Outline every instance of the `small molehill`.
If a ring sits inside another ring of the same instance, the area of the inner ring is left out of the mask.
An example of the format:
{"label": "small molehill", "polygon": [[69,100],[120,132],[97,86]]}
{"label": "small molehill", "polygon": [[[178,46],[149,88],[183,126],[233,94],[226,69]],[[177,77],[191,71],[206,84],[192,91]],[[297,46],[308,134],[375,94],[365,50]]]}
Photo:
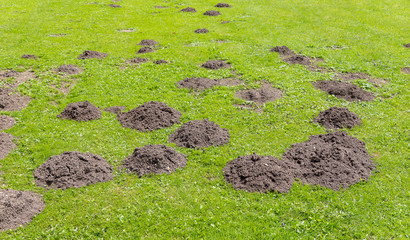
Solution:
{"label": "small molehill", "polygon": [[128,63],[135,64],[139,64],[144,63],[149,61],[148,59],[144,58],[136,57],[138,58],[134,58],[127,61]]}
{"label": "small molehill", "polygon": [[168,141],[174,143],[179,147],[196,148],[204,148],[212,146],[218,146],[223,145],[229,142],[230,135],[228,130],[220,127],[219,125],[207,119],[203,120],[195,120],[185,123],[169,137]]}
{"label": "small molehill", "polygon": [[358,126],[362,124],[362,122],[360,118],[357,114],[350,112],[348,108],[331,107],[330,109],[320,112],[319,114],[313,121],[323,126],[328,129],[337,129],[348,128],[350,129],[356,126]]}
{"label": "small molehill", "polygon": [[8,129],[14,126],[15,122],[14,118],[10,116],[4,115],[0,115],[0,131]]}
{"label": "small molehill", "polygon": [[124,106],[111,106],[113,107],[108,107],[104,109],[105,111],[110,112],[116,114],[118,114],[126,110],[126,107]]}
{"label": "small molehill", "polygon": [[153,52],[155,51],[151,48],[149,47],[143,47],[139,49],[137,53],[139,54],[143,54]]}
{"label": "small molehill", "polygon": [[10,134],[2,132],[0,132],[0,160],[6,158],[13,149],[14,147],[15,149],[16,145],[13,141],[15,137]]}
{"label": "small molehill", "polygon": [[57,117],[59,118],[78,121],[80,122],[83,121],[89,121],[101,118],[101,110],[89,102],[87,101],[83,101],[85,102],[81,102],[71,103],[68,105],[66,107]]}
{"label": "small molehill", "polygon": [[160,43],[157,42],[157,41],[149,39],[143,39],[145,40],[141,40],[140,44],[139,42],[138,45],[145,46],[154,46]]}
{"label": "small molehill", "polygon": [[61,65],[58,69],[57,67],[56,71],[59,72],[65,73],[69,75],[73,75],[81,73],[83,70],[80,68],[74,65],[69,64],[67,65]]}
{"label": "small molehill", "polygon": [[31,99],[30,97],[26,96],[22,96],[11,89],[5,88],[0,88],[0,111],[18,111],[24,109],[29,103]]}
{"label": "small molehill", "polygon": [[294,176],[294,170],[293,163],[286,160],[278,160],[277,158],[270,156],[260,156],[254,153],[255,154],[244,156],[240,156],[236,159],[227,163],[227,164],[223,170],[225,179],[228,183],[232,184],[233,187],[238,190],[244,190],[250,192],[274,192],[285,193],[289,191],[293,184]]}
{"label": "small molehill", "polygon": [[181,169],[185,167],[187,163],[187,160],[184,154],[179,153],[172,148],[164,145],[149,145],[139,148],[135,148],[133,154],[126,158],[123,163],[122,167],[126,168],[129,172],[136,173],[140,177],[150,174],[162,174],[164,173],[169,174],[176,171],[176,169]]}
{"label": "small molehill", "polygon": [[14,70],[10,70],[0,73],[0,78],[8,78],[15,77],[19,76],[19,72],[18,72]]}
{"label": "small molehill", "polygon": [[121,8],[121,6],[116,4],[109,4],[110,7],[115,8]]}
{"label": "small molehill", "polygon": [[348,101],[371,101],[375,98],[373,94],[364,90],[357,86],[351,83],[344,82],[330,81],[319,81],[314,83],[313,82],[314,87],[335,96],[335,97],[344,99]]}
{"label": "small molehill", "polygon": [[211,10],[206,11],[203,15],[212,16],[216,16],[221,15],[219,11]]}
{"label": "small molehill", "polygon": [[215,5],[215,7],[223,8],[227,8],[232,6],[226,3],[217,3],[219,4]]}
{"label": "small molehill", "polygon": [[409,48],[410,48],[410,43],[406,44],[404,44],[404,47]]}
{"label": "small molehill", "polygon": [[182,114],[178,111],[170,107],[164,103],[160,102],[151,101],[131,110],[128,112],[118,114],[117,118],[121,124],[124,128],[128,128],[135,129],[141,131],[151,131],[172,126],[173,124],[178,123],[180,118]]}
{"label": "small molehill", "polygon": [[161,60],[158,60],[154,61],[154,64],[167,64],[168,62],[168,61],[160,59]]}
{"label": "small molehill", "polygon": [[286,46],[276,46],[269,51],[274,52],[280,53],[278,54],[280,55],[291,55],[296,54],[293,51]]}
{"label": "small molehill", "polygon": [[12,229],[16,229],[20,227],[20,226],[24,226],[31,222],[33,218],[44,210],[45,206],[44,202],[42,200],[42,196],[36,193],[25,191],[20,191],[8,189],[0,189],[0,231],[4,231]]}
{"label": "small molehill", "polygon": [[22,55],[22,58],[29,59],[34,59],[38,58],[34,55],[29,54],[26,54]]}
{"label": "small molehill", "polygon": [[232,66],[225,61],[223,60],[211,60],[201,65],[201,66],[207,69],[211,69],[214,70],[224,68],[229,68]]}
{"label": "small molehill", "polygon": [[186,7],[188,8],[185,8],[179,11],[184,12],[197,12],[195,8],[190,7]]}
{"label": "small molehill", "polygon": [[263,82],[262,86],[258,89],[242,90],[238,91],[235,93],[235,97],[243,99],[247,101],[250,101],[255,102],[258,104],[262,104],[276,100],[282,97],[282,91],[279,89],[275,88],[270,84],[266,82]]}
{"label": "small molehill", "polygon": [[101,182],[107,182],[113,178],[111,165],[103,158],[97,155],[89,153],[84,153],[73,151],[75,152],[65,152],[61,154],[50,157],[47,161],[39,166],[34,172],[34,176],[36,180],[36,184],[40,187],[58,189],[65,189],[75,187],[80,187]]}
{"label": "small molehill", "polygon": [[83,53],[78,56],[78,59],[83,59],[81,60],[88,59],[102,59],[108,56],[108,54],[95,51],[87,50],[83,52]]}
{"label": "small molehill", "polygon": [[308,141],[295,144],[284,154],[283,159],[287,159],[298,166],[295,172],[295,177],[299,178],[304,184],[318,185],[335,190],[339,190],[368,179],[375,167],[365,147],[365,143],[355,138],[350,136],[345,132],[339,132],[334,132],[322,135],[310,136]]}
{"label": "small molehill", "polygon": [[183,80],[176,83],[177,87],[180,88],[186,88],[196,90],[204,90],[212,87],[218,85],[218,81],[207,78],[187,78]]}
{"label": "small molehill", "polygon": [[197,33],[208,33],[209,31],[205,28],[201,29],[198,29],[193,32]]}
{"label": "small molehill", "polygon": [[401,72],[405,74],[410,74],[410,67],[405,67],[401,69]]}

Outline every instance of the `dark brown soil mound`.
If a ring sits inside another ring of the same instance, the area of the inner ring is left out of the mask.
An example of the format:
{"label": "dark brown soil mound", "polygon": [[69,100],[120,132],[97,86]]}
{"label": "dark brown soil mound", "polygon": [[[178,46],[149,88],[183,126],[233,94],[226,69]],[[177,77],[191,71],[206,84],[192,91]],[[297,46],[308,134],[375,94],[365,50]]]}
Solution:
{"label": "dark brown soil mound", "polygon": [[109,4],[110,7],[115,8],[121,8],[121,6],[119,5],[113,4]]}
{"label": "dark brown soil mound", "polygon": [[0,131],[8,129],[14,126],[15,122],[14,118],[10,116],[4,115],[0,115]]}
{"label": "dark brown soil mound", "polygon": [[410,43],[403,45],[407,48],[410,48]]}
{"label": "dark brown soil mound", "polygon": [[88,121],[101,118],[101,110],[86,100],[85,102],[81,102],[71,103],[68,105],[66,107],[57,117],[60,118],[79,121]]}
{"label": "dark brown soil mound", "polygon": [[299,64],[307,66],[311,65],[311,58],[307,57],[308,56],[298,55],[292,55],[290,56],[285,58],[282,60],[290,64]]}
{"label": "dark brown soil mound", "polygon": [[81,73],[83,70],[74,65],[69,64],[67,65],[61,65],[58,69],[57,67],[56,71],[65,73],[69,75],[72,75]]}
{"label": "dark brown soil mound", "polygon": [[185,155],[179,153],[172,148],[168,147],[164,145],[149,145],[139,148],[135,148],[133,154],[126,158],[122,166],[130,172],[138,174],[139,178],[147,174],[160,174],[164,173],[169,174],[173,172],[177,169],[181,169],[185,167],[187,162]]}
{"label": "dark brown soil mound", "polygon": [[207,11],[203,14],[205,15],[210,16],[216,16],[221,15],[219,11],[211,10]]}
{"label": "dark brown soil mound", "polygon": [[201,29],[198,29],[193,32],[197,33],[208,33],[209,31],[205,28]]}
{"label": "dark brown soil mound", "polygon": [[128,112],[118,114],[117,118],[121,124],[124,128],[128,128],[135,129],[141,131],[151,131],[172,126],[173,124],[178,123],[181,116],[180,112],[168,106],[164,103],[160,102],[151,101],[131,110]]}
{"label": "dark brown soil mound", "polygon": [[293,51],[286,46],[276,46],[269,51],[273,52],[276,52],[280,54],[281,55],[291,55],[296,54]]}
{"label": "dark brown soil mound", "polygon": [[44,202],[42,200],[42,196],[38,194],[26,191],[9,190],[0,189],[0,231],[4,231],[12,229],[16,229],[21,226],[23,226],[31,222],[33,218],[44,210],[45,206]]}
{"label": "dark brown soil mound", "polygon": [[36,180],[36,184],[41,187],[59,189],[65,189],[73,187],[81,187],[100,182],[107,182],[113,178],[111,165],[106,160],[99,156],[94,154],[77,152],[65,152],[59,155],[52,156],[44,163],[37,168],[34,172],[34,176]]}
{"label": "dark brown soil mound", "polygon": [[229,64],[225,62],[227,61],[221,60],[210,60],[203,64],[202,63],[202,67],[209,69],[215,70],[218,69],[225,68],[229,68],[232,66]]}
{"label": "dark brown soil mound", "polygon": [[401,72],[406,74],[410,74],[410,67],[405,67],[401,69]]}
{"label": "dark brown soil mound", "polygon": [[159,59],[161,60],[157,60],[153,62],[156,64],[165,64],[169,63],[165,60]]}
{"label": "dark brown soil mound", "polygon": [[118,114],[126,110],[126,107],[124,106],[111,106],[113,107],[108,107],[104,109],[105,111],[110,112],[116,114]]}
{"label": "dark brown soil mound", "polygon": [[147,46],[154,46],[160,43],[157,42],[157,41],[149,39],[143,39],[145,40],[141,40],[140,44],[139,42],[138,45]]}
{"label": "dark brown soil mound", "polygon": [[31,99],[27,96],[21,96],[17,93],[14,93],[11,89],[1,88],[0,89],[0,111],[18,111],[24,109],[29,103]]}
{"label": "dark brown soil mound", "polygon": [[224,8],[230,7],[232,6],[226,3],[217,3],[219,4],[215,5],[215,7]]}
{"label": "dark brown soil mound", "polygon": [[148,59],[137,57],[138,58],[134,58],[128,61],[129,63],[136,64],[144,63],[149,61]]}
{"label": "dark brown soil mound", "polygon": [[148,47],[143,47],[139,49],[137,53],[139,54],[150,53],[150,52],[154,52],[154,50],[152,48]]}
{"label": "dark brown soil mound", "polygon": [[229,142],[230,135],[228,130],[223,128],[207,119],[203,120],[195,120],[185,123],[169,137],[168,141],[176,144],[177,146],[191,148],[204,148],[212,146],[218,146],[223,145]]}
{"label": "dark brown soil mound", "polygon": [[270,84],[266,82],[265,81],[259,89],[242,90],[238,91],[235,93],[235,97],[245,99],[243,100],[256,102],[258,104],[262,104],[276,100],[282,97],[282,91],[279,89],[275,88]]}
{"label": "dark brown soil mound", "polygon": [[354,127],[362,124],[362,122],[360,118],[357,114],[350,112],[349,109],[345,108],[331,107],[330,109],[320,112],[319,114],[313,121],[323,126],[328,129],[335,129],[348,128],[350,129]]}
{"label": "dark brown soil mound", "polygon": [[297,171],[295,171],[295,177],[299,178],[304,184],[309,184],[318,185],[336,190],[340,190],[341,187],[346,188],[363,180],[368,180],[371,172],[375,167],[365,147],[365,143],[355,138],[350,136],[345,132],[340,132],[336,131],[328,134],[312,136],[306,142],[295,144],[284,154],[284,157],[299,166]]}
{"label": "dark brown soil mound", "polygon": [[87,51],[85,51],[77,57],[79,58],[77,59],[91,59],[95,58],[98,59],[102,59],[108,56],[108,54],[99,52],[97,51],[85,50]]}
{"label": "dark brown soil mound", "polygon": [[8,70],[10,71],[6,71],[0,74],[0,78],[6,78],[17,77],[19,74],[20,73],[14,70]]}
{"label": "dark brown soil mound", "polygon": [[36,59],[37,57],[35,55],[25,54],[21,56],[23,57],[21,58],[30,59]]}
{"label": "dark brown soil mound", "polygon": [[324,91],[339,98],[342,98],[348,101],[372,101],[374,98],[373,94],[364,90],[357,86],[353,84],[345,82],[329,81],[319,81],[312,84],[316,87],[314,88],[316,88]]}
{"label": "dark brown soil mound", "polygon": [[176,83],[176,84],[178,88],[185,88],[197,90],[204,90],[212,87],[218,85],[218,81],[206,78],[187,78],[183,80]]}
{"label": "dark brown soil mound", "polygon": [[188,7],[186,8],[185,8],[179,11],[184,12],[197,12],[195,8]]}
{"label": "dark brown soil mound", "polygon": [[14,138],[11,134],[0,132],[0,160],[6,158],[12,150],[12,149],[16,147],[16,144],[13,142]]}
{"label": "dark brown soil mound", "polygon": [[294,170],[293,163],[286,160],[281,161],[271,156],[260,156],[254,153],[253,155],[244,156],[240,156],[236,159],[227,163],[227,164],[223,170],[225,179],[228,183],[232,184],[235,189],[240,190],[245,190],[249,192],[267,192],[271,191],[274,192],[285,193],[289,191],[293,184],[294,176]]}

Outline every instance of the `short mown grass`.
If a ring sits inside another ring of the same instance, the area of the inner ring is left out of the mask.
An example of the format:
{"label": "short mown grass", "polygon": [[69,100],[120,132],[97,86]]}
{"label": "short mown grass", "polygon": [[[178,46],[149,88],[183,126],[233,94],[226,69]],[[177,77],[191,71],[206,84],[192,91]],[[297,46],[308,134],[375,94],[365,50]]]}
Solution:
{"label": "short mown grass", "polygon": [[[123,0],[118,3],[123,8],[110,8],[111,1],[106,0],[93,4],[93,0],[60,1],[2,0],[0,4],[0,69],[34,70],[38,78],[18,86],[20,92],[33,98],[29,106],[22,111],[1,113],[13,116],[18,121],[14,127],[6,131],[16,137],[17,148],[5,159],[1,160],[0,187],[42,193],[47,208],[25,227],[0,233],[0,239],[317,239],[410,239],[410,116],[410,77],[400,72],[400,68],[409,66],[409,50],[402,45],[410,42],[407,0],[287,1],[254,1],[230,0],[231,8],[217,9],[213,7],[218,1],[181,0],[159,1],[150,0],[140,1]],[[347,107],[362,118],[364,124],[347,132],[363,141],[378,167],[369,180],[339,191],[296,183],[288,194],[269,193],[265,194],[237,191],[224,181],[222,170],[227,162],[246,154],[272,155],[279,158],[294,143],[305,141],[311,135],[326,133],[325,128],[310,122],[319,112],[333,106]],[[67,151],[91,152],[102,156],[116,167],[136,148],[147,144],[166,144],[187,155],[187,167],[172,174],[143,177],[117,172],[113,181],[69,190],[45,190],[35,185],[33,171],[51,156]],[[200,150],[180,148],[167,142],[168,136],[181,125],[146,133],[122,128],[114,114],[104,112],[100,120],[79,123],[55,118],[68,103],[87,100],[102,108],[122,104],[129,110],[148,101],[161,101],[182,112],[181,122],[207,118],[228,129],[232,135],[228,145]],[[321,66],[340,72],[363,72],[388,81],[387,85],[375,87],[363,81],[355,81],[358,85],[374,93],[378,97],[372,102],[348,102],[315,90],[311,82],[332,79],[332,73],[313,73],[302,66],[285,64],[277,54],[268,50],[277,45],[286,45],[296,52],[325,59]],[[261,112],[242,110],[232,105],[246,103],[234,97],[234,91],[257,86],[264,79],[283,91],[283,98],[263,106]],[[248,86],[218,87],[198,93],[175,87],[175,83],[187,77],[204,77],[215,78],[236,77],[242,79]],[[126,60],[136,57],[137,43],[143,39],[154,39],[161,44],[156,52],[142,55],[151,60],[166,59],[171,64],[157,65],[151,62],[123,68]],[[66,79],[50,71],[63,64],[74,64],[86,70],[81,74]],[[233,68],[214,71],[200,68],[200,64],[210,59],[228,59]],[[110,54],[101,60],[78,60],[77,56],[85,50],[94,50]],[[52,88],[64,81],[77,82],[67,97]],[[215,17],[201,15],[207,10],[219,10],[223,15]],[[188,6],[196,8],[198,13],[180,13],[180,9]],[[36,54],[37,60],[21,59],[22,54]],[[194,34],[197,28],[208,28],[208,34]],[[120,32],[121,29],[134,29],[134,32]],[[162,9],[153,8],[159,5],[170,7]]]}

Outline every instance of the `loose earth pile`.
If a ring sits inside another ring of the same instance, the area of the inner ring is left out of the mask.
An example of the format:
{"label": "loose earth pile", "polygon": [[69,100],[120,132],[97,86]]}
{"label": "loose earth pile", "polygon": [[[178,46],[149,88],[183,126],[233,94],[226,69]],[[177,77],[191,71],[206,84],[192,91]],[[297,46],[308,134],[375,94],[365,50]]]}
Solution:
{"label": "loose earth pile", "polygon": [[138,58],[134,58],[128,61],[130,63],[137,64],[144,63],[149,61],[148,59],[137,57]]}
{"label": "loose earth pile", "polygon": [[195,8],[188,7],[183,9],[182,8],[181,12],[197,12]]}
{"label": "loose earth pile", "polygon": [[0,160],[6,158],[12,150],[12,149],[16,147],[16,144],[13,142],[14,138],[15,137],[10,134],[2,132],[0,132]]}
{"label": "loose earth pile", "polygon": [[29,54],[26,54],[22,55],[22,58],[29,59],[34,59],[38,58],[34,55]]}
{"label": "loose earth pile", "polygon": [[14,126],[15,122],[14,118],[10,116],[4,115],[0,115],[0,131],[8,129]]}
{"label": "loose earth pile", "polygon": [[68,105],[66,107],[57,117],[59,118],[78,121],[88,121],[97,119],[101,118],[101,110],[89,102],[87,101],[83,101],[85,102],[81,102],[71,103]]}
{"label": "loose earth pile", "polygon": [[137,53],[139,54],[150,53],[150,52],[154,52],[154,50],[152,48],[148,47],[143,47],[139,49]]}
{"label": "loose earth pile", "polygon": [[61,65],[58,69],[57,67],[56,71],[65,73],[69,75],[72,75],[81,73],[83,70],[74,65],[69,64],[67,65]]}
{"label": "loose earth pile", "polygon": [[210,60],[203,64],[202,63],[202,67],[207,68],[205,69],[210,69],[214,70],[224,68],[229,68],[232,66],[229,64],[225,62],[227,61],[221,60]]}
{"label": "loose earth pile", "polygon": [[99,52],[97,51],[87,50],[83,52],[83,53],[78,56],[78,59],[83,59],[81,60],[88,59],[102,59],[108,56],[108,54]]}
{"label": "loose earth pile", "polygon": [[313,121],[323,126],[328,129],[335,129],[348,128],[350,129],[356,126],[361,125],[362,122],[360,118],[357,114],[350,112],[349,109],[345,108],[331,107],[330,109],[320,112],[319,114]]}
{"label": "loose earth pile", "polygon": [[205,15],[210,16],[216,16],[221,15],[219,11],[211,10],[207,11],[203,14]]}
{"label": "loose earth pile", "polygon": [[193,32],[197,33],[208,33],[209,31],[205,28],[201,29],[198,29]]}
{"label": "loose earth pile", "polygon": [[6,78],[17,77],[19,74],[20,73],[14,70],[8,70],[10,71],[5,71],[5,72],[0,74],[0,78]]}
{"label": "loose earth pile", "polygon": [[364,90],[357,86],[351,83],[344,82],[330,81],[320,81],[313,83],[314,87],[337,97],[337,98],[341,98],[346,100],[349,101],[372,101],[374,98],[373,94]]}
{"label": "loose earth pile", "polygon": [[153,62],[156,64],[165,64],[169,63],[165,60],[160,59]]}
{"label": "loose earth pile", "polygon": [[140,44],[139,42],[138,45],[147,46],[154,46],[160,43],[157,42],[157,41],[149,39],[143,39],[145,40],[141,40]]}
{"label": "loose earth pile", "polygon": [[17,93],[15,93],[10,89],[4,88],[0,88],[0,111],[16,111],[24,109],[29,103],[31,99],[27,96],[21,96]]}
{"label": "loose earth pile", "polygon": [[241,98],[247,101],[252,101],[257,103],[258,104],[262,104],[276,100],[282,97],[282,91],[265,82],[265,83],[261,84],[263,85],[258,89],[242,90],[235,93],[235,97]]}
{"label": "loose earth pile", "polygon": [[231,7],[229,4],[225,3],[218,3],[218,4],[214,6],[216,7],[224,8]]}
{"label": "loose earth pile", "polygon": [[177,87],[182,88],[186,88],[196,90],[204,90],[212,87],[218,85],[218,81],[207,78],[187,78],[183,80],[176,83]]}

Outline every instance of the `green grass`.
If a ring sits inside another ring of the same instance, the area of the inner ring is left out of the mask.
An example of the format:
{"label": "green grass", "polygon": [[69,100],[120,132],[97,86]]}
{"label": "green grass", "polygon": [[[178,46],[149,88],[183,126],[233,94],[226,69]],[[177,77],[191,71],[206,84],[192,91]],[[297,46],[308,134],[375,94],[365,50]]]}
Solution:
{"label": "green grass", "polygon": [[[410,116],[410,77],[400,72],[400,68],[409,66],[409,50],[402,45],[410,42],[407,0],[285,1],[228,1],[234,7],[219,9],[221,16],[209,17],[201,14],[207,10],[212,10],[218,1],[181,0],[159,1],[120,1],[121,8],[109,8],[110,1],[104,0],[97,4],[88,4],[94,0],[59,1],[1,0],[0,8],[0,69],[34,70],[38,78],[19,86],[19,91],[34,98],[29,106],[20,112],[5,112],[17,120],[17,125],[6,131],[16,136],[17,147],[1,164],[0,188],[35,191],[42,194],[47,208],[26,227],[0,233],[0,239],[301,239],[399,239],[410,238]],[[241,155],[255,153],[279,157],[294,143],[305,141],[311,135],[326,133],[325,129],[310,122],[319,112],[333,106],[345,106],[363,119],[363,125],[347,131],[364,142],[378,168],[368,181],[337,192],[328,189],[296,183],[288,194],[267,193],[262,194],[237,191],[224,181],[222,170],[226,163]],[[188,163],[186,168],[170,175],[159,175],[141,178],[117,172],[113,181],[75,189],[47,191],[35,185],[33,170],[53,155],[73,150],[99,154],[116,167],[136,148],[148,144],[166,144],[187,155]],[[205,151],[180,148],[167,142],[168,136],[181,125],[146,133],[122,128],[113,114],[105,112],[100,120],[81,123],[55,118],[67,104],[86,100],[102,108],[122,104],[129,110],[151,100],[162,101],[182,112],[181,122],[207,118],[230,130],[231,143],[220,147],[210,147]],[[343,101],[313,88],[312,81],[331,79],[332,74],[312,73],[303,67],[284,63],[276,53],[268,52],[275,45],[286,45],[296,52],[326,59],[322,65],[340,72],[364,72],[390,82],[378,89],[359,80],[357,84],[370,90],[377,96],[376,100],[366,103]],[[173,84],[187,77],[236,77],[235,73],[250,86],[256,87],[263,78],[284,91],[283,98],[264,105],[262,113],[238,109],[232,104],[244,102],[234,98],[235,91],[248,86],[220,87],[199,93],[178,89]],[[144,64],[120,70],[125,61],[136,56],[139,41],[148,38],[162,43],[156,52],[142,55],[152,60],[164,59],[172,63],[167,65]],[[66,97],[52,88],[52,84],[60,84],[64,79],[50,71],[62,64],[76,64],[85,70],[82,74],[68,79],[78,82]],[[227,59],[233,66],[231,70],[210,71],[198,66],[209,59]],[[86,49],[109,53],[104,60],[78,60],[77,56]],[[198,13],[182,13],[178,10],[188,6],[196,8]],[[22,54],[34,54],[40,57],[35,60],[20,59]],[[194,34],[197,28],[208,28],[209,34]],[[126,34],[119,29],[136,29]],[[155,9],[157,5],[170,6],[165,9]],[[62,37],[52,37],[53,34],[67,34]],[[220,24],[224,19],[232,23]]]}

